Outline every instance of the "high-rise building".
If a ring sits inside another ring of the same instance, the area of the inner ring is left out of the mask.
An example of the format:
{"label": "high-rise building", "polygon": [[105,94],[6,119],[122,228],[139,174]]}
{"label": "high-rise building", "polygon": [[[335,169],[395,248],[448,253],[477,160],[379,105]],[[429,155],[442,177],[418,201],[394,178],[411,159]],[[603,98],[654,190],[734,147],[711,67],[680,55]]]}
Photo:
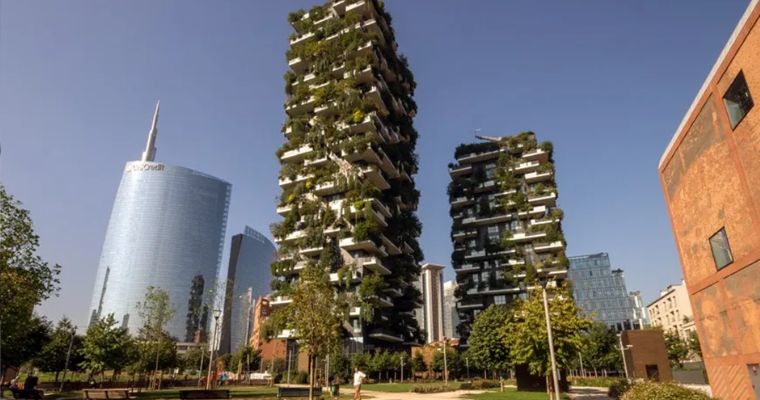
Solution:
{"label": "high-rise building", "polygon": [[597,253],[595,254],[569,257],[570,263],[570,268],[568,272],[568,280],[572,283],[574,298],[577,304],[586,315],[618,331],[643,328],[640,321],[635,315],[635,306],[627,290],[622,269],[612,269],[608,253]]}
{"label": "high-rise building", "polygon": [[565,254],[565,243],[561,227],[562,211],[556,207],[557,193],[552,155],[553,149],[550,142],[538,144],[534,133],[526,132],[518,135],[493,138],[479,137],[483,142],[459,145],[455,152],[456,164],[450,164],[449,171],[452,180],[449,186],[450,205],[453,222],[451,237],[453,243],[452,264],[456,273],[459,317],[461,321],[457,329],[465,341],[476,314],[493,304],[507,304],[533,287],[538,275],[547,276],[560,280],[566,276],[568,260]]}
{"label": "high-rise building", "polygon": [[274,260],[276,250],[274,245],[267,237],[246,225],[244,233],[232,236],[224,302],[224,310],[220,348],[221,354],[235,351],[249,342],[254,324],[254,307],[256,298],[268,294],[270,290],[271,274],[271,264]]}
{"label": "high-rise building", "polygon": [[168,291],[174,314],[167,326],[168,333],[183,342],[191,342],[203,336],[197,334],[206,327],[209,315],[203,304],[209,304],[208,293],[215,288],[222,252],[231,187],[229,183],[208,175],[186,168],[155,162],[158,109],[157,105],[145,152],[141,160],[127,163],[118,189],[107,229],[97,272],[90,311],[92,320],[111,314],[134,334],[143,325],[137,303],[142,301],[149,285]]}
{"label": "high-rise building", "polygon": [[663,155],[658,168],[686,285],[692,306],[703,358],[714,396],[725,399],[760,399],[760,261],[760,138],[760,111],[753,105],[760,92],[760,1],[752,0],[682,121]]}
{"label": "high-rise building", "polygon": [[422,328],[424,330],[426,342],[430,343],[442,340],[444,335],[443,314],[443,274],[444,266],[430,263],[426,263],[422,265],[420,277],[420,286],[422,294],[423,304],[421,316]]}
{"label": "high-rise building", "polygon": [[444,298],[443,303],[443,314],[444,336],[448,338],[459,338],[459,336],[456,329],[459,324],[459,320],[458,313],[456,309],[456,298],[454,294],[457,286],[455,280],[444,282],[443,289]]}
{"label": "high-rise building", "polygon": [[399,55],[390,19],[381,0],[347,1],[334,0],[308,10],[291,13],[288,18],[294,29],[287,54],[289,69],[285,75],[287,99],[285,107],[287,118],[283,128],[286,142],[278,151],[281,167],[279,184],[282,192],[277,212],[285,219],[271,230],[279,246],[278,259],[273,266],[274,273],[272,307],[291,302],[287,296],[304,266],[322,260],[336,289],[347,293],[361,305],[351,310],[344,350],[351,352],[374,347],[397,347],[422,340],[413,310],[421,305],[420,293],[413,285],[418,279],[422,253],[417,242],[421,226],[415,214],[419,196],[412,177],[417,171],[415,148],[417,137],[413,124],[416,106],[412,97],[416,84],[404,57]]}
{"label": "high-rise building", "polygon": [[671,331],[676,333],[684,339],[688,339],[695,330],[695,325],[690,301],[685,283],[681,281],[681,284],[672,284],[660,292],[660,296],[647,306],[648,313],[651,317],[652,325],[661,327],[666,332]]}
{"label": "high-rise building", "polygon": [[643,301],[640,291],[633,291],[629,292],[629,296],[634,312],[634,324],[637,324],[643,328],[649,326],[650,324],[648,313],[646,305]]}

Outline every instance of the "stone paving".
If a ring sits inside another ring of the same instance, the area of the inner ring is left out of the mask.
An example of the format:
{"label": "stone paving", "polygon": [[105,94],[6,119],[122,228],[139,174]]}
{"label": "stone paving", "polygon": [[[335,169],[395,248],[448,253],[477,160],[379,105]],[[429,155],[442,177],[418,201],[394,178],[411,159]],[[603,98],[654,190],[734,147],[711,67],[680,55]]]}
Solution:
{"label": "stone paving", "polygon": [[[395,393],[389,392],[369,391],[365,390],[361,393],[372,397],[372,400],[452,400],[464,398],[467,394],[478,394],[485,391],[471,390],[461,390],[452,392],[434,393],[424,394],[408,392],[399,392]],[[572,399],[581,400],[611,400],[607,395],[607,388],[581,387],[574,387],[569,394]]]}

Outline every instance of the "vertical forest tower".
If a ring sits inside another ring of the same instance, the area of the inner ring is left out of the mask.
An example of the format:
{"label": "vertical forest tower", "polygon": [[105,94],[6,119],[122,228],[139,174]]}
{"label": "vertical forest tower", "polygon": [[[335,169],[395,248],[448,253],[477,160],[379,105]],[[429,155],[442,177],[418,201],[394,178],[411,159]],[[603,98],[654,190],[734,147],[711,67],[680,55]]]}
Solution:
{"label": "vertical forest tower", "polygon": [[351,303],[344,326],[347,351],[378,347],[399,347],[406,343],[420,342],[421,333],[414,317],[414,309],[420,306],[420,292],[411,284],[418,279],[422,253],[417,242],[422,227],[415,214],[419,196],[412,176],[418,171],[415,150],[417,135],[412,123],[416,110],[413,94],[416,85],[405,58],[398,54],[390,17],[384,10],[382,1],[373,0],[334,0],[310,10],[290,13],[289,20],[294,29],[287,54],[289,69],[285,76],[287,119],[282,130],[287,141],[277,152],[281,165],[279,184],[282,192],[277,211],[285,220],[272,226],[272,232],[279,246],[278,259],[273,265],[273,307],[290,303],[289,296],[301,270],[311,263],[325,267],[336,290],[346,295]]}
{"label": "vertical forest tower", "polygon": [[538,143],[533,132],[525,132],[518,135],[492,138],[482,136],[483,142],[460,145],[455,152],[456,163],[449,166],[451,181],[449,186],[450,208],[453,222],[451,236],[454,247],[452,262],[458,284],[455,294],[458,299],[457,308],[461,322],[457,329],[465,342],[476,314],[492,305],[504,305],[526,294],[528,290],[536,286],[539,276],[559,281],[565,279],[569,262],[565,254],[565,242],[561,226],[563,213],[556,205],[558,193],[556,185],[552,143],[548,142]]}

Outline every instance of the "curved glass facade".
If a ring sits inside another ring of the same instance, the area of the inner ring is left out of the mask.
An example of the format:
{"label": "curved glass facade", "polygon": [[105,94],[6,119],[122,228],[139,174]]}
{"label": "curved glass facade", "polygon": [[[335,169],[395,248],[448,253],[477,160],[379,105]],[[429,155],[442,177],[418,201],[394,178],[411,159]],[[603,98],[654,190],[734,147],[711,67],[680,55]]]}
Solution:
{"label": "curved glass facade", "polygon": [[254,318],[253,312],[256,299],[260,296],[265,296],[270,292],[271,272],[271,265],[275,258],[276,249],[273,243],[262,234],[251,228],[246,226],[244,233],[233,236],[231,244],[224,312],[222,334],[220,348],[221,352],[233,352],[243,346],[252,333]]}
{"label": "curved glass facade", "polygon": [[205,295],[215,287],[221,260],[231,188],[230,184],[219,179],[189,169],[152,162],[135,161],[127,163],[115,199],[104,242],[91,303],[91,318],[98,318],[111,313],[134,333],[143,325],[136,304],[143,300],[147,286],[160,287],[169,293],[175,315],[167,326],[169,334],[181,341],[191,341],[198,330],[205,327],[207,316],[200,310]]}

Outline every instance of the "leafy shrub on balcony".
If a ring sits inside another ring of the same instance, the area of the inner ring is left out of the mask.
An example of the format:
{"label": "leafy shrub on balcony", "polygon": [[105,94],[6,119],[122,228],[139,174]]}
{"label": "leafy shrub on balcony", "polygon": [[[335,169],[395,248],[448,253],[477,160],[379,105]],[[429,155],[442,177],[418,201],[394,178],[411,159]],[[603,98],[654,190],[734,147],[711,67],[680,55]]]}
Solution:
{"label": "leafy shrub on balcony", "polygon": [[564,215],[563,211],[559,208],[553,208],[550,212],[549,214],[552,219],[556,219],[560,220],[562,219]]}
{"label": "leafy shrub on balcony", "polygon": [[371,220],[365,220],[355,225],[352,232],[353,237],[356,242],[364,241],[369,239],[375,234],[379,231],[379,227],[375,221]]}
{"label": "leafy shrub on balcony", "polygon": [[537,169],[537,172],[542,173],[552,172],[554,171],[554,167],[553,163],[549,162],[545,162],[540,164]]}
{"label": "leafy shrub on balcony", "polygon": [[464,144],[460,144],[455,150],[455,158],[459,158],[463,156],[475,153],[485,153],[495,151],[499,149],[499,145],[495,143],[491,142],[481,142],[483,143]]}
{"label": "leafy shrub on balcony", "polygon": [[550,141],[545,141],[540,144],[540,149],[548,153],[551,153],[553,150],[553,143]]}
{"label": "leafy shrub on balcony", "polygon": [[304,16],[306,12],[302,9],[299,9],[299,10],[291,12],[288,15],[288,21],[291,25],[298,21]]}
{"label": "leafy shrub on balcony", "polygon": [[295,261],[291,260],[278,260],[273,262],[270,266],[271,272],[273,276],[277,276],[282,275],[292,270],[295,265]]}

